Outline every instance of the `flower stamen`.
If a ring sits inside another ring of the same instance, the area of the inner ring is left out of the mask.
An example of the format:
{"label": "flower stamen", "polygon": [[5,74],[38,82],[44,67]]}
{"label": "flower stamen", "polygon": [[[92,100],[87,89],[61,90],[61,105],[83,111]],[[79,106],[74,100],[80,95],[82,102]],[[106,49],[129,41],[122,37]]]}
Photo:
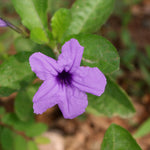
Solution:
{"label": "flower stamen", "polygon": [[72,79],[72,74],[70,74],[70,73],[65,71],[64,69],[60,74],[59,72],[56,78],[58,83],[60,83],[62,85],[67,85],[65,86],[70,85],[71,85]]}

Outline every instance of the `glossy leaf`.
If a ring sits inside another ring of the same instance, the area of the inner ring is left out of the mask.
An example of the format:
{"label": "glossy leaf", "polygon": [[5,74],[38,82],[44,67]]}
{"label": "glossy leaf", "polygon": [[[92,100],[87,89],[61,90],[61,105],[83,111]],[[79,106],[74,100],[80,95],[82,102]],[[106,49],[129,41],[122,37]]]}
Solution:
{"label": "glossy leaf", "polygon": [[[39,43],[43,42],[47,42],[49,39],[48,33],[47,30],[48,29],[47,22],[47,9],[48,1],[46,0],[22,0],[24,1],[16,0],[12,0],[14,6],[17,12],[20,16],[22,20],[23,25],[27,27],[31,32],[32,36],[31,37],[35,42]],[[35,28],[37,33],[41,33],[39,34],[43,36],[38,36],[38,34],[35,35]]]}
{"label": "glossy leaf", "polygon": [[101,150],[142,150],[136,142],[128,131],[121,127],[117,125],[113,124],[107,129],[107,130],[104,136],[104,138],[101,146]]}
{"label": "glossy leaf", "polygon": [[150,133],[150,119],[147,120],[142,124],[134,135],[135,138],[138,138],[146,135]]}
{"label": "glossy leaf", "polygon": [[[120,59],[116,49],[110,42],[103,37],[101,36],[89,34],[81,34],[77,35],[71,36],[71,38],[76,38],[79,42],[84,48],[84,51],[82,60],[82,64],[88,66],[93,67],[97,67],[104,73],[108,73],[108,74],[113,72],[119,69],[119,67]],[[68,40],[67,38],[66,40]]]}
{"label": "glossy leaf", "polygon": [[25,86],[29,83],[30,83],[33,78],[34,73],[31,70],[31,68],[28,61],[29,57],[32,53],[26,52],[22,52],[24,53],[19,53],[13,56],[9,57],[9,59],[2,64],[0,66],[0,96],[7,96],[11,94],[11,93],[16,91],[20,89],[21,87]]}
{"label": "glossy leaf", "polygon": [[87,108],[87,111],[94,114],[98,115],[102,114],[103,115],[109,116],[109,117],[114,115],[118,115],[123,117],[127,117],[132,115],[135,111],[135,110],[131,102],[130,101],[129,97],[127,95],[111,78],[107,77],[107,83],[106,88],[104,93],[99,97],[92,95],[89,94],[88,96],[89,104]]}
{"label": "glossy leaf", "polygon": [[57,39],[60,43],[62,39],[70,24],[71,18],[71,14],[70,10],[63,8],[60,9],[56,12],[52,18],[51,23],[52,29],[52,33],[55,39]]}
{"label": "glossy leaf", "polygon": [[113,9],[114,1],[115,0],[76,0],[71,9],[72,20],[68,30],[68,33],[69,35],[74,34],[78,34],[82,32],[87,33],[89,33],[94,32],[98,30],[102,24],[104,24],[106,20],[107,20],[111,13]]}

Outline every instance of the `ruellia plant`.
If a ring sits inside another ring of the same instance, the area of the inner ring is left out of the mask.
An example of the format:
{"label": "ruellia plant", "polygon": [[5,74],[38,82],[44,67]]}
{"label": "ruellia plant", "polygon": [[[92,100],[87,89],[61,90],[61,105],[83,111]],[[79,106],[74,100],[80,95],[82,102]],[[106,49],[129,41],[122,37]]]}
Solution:
{"label": "ruellia plant", "polygon": [[[0,97],[5,97],[10,95],[15,92],[17,93],[14,104],[14,113],[7,113],[4,108],[0,106],[0,142],[3,150],[38,150],[37,145],[38,141],[48,142],[49,141],[40,135],[47,130],[47,125],[35,121],[35,114],[41,114],[50,108],[57,104],[61,111],[65,119],[72,119],[84,113],[91,113],[97,115],[104,115],[110,117],[117,115],[124,118],[131,116],[136,112],[129,98],[125,92],[113,79],[113,73],[119,69],[120,62],[120,58],[116,49],[109,41],[100,35],[96,34],[101,27],[107,20],[114,8],[114,0],[76,0],[70,9],[60,8],[50,17],[49,13],[50,9],[48,4],[49,0],[12,0],[13,6],[20,17],[22,25],[17,27],[5,18],[0,18],[0,28],[9,28],[13,30],[16,38],[14,42],[16,54],[7,58],[0,66]],[[142,150],[128,131],[117,125],[112,124],[106,132],[101,146],[101,150]],[[41,80],[36,80],[38,78]]]}

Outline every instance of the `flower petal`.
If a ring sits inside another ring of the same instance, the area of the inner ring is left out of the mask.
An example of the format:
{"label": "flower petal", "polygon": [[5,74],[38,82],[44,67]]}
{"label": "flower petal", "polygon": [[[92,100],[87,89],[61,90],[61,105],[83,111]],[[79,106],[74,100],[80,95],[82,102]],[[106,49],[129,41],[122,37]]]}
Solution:
{"label": "flower petal", "polygon": [[64,98],[60,101],[59,101],[58,105],[64,117],[64,118],[68,119],[72,119],[76,117],[84,112],[85,112],[85,108],[86,108],[88,104],[87,95],[83,92],[78,89],[79,88],[73,87],[67,86],[69,87],[63,87],[62,95],[63,94],[65,95],[61,96]]}
{"label": "flower petal", "polygon": [[81,67],[77,69],[76,72],[74,72],[72,84],[76,87],[85,92],[86,92],[99,96],[104,92],[106,84],[106,79],[103,73],[96,67],[92,68],[88,67]]}
{"label": "flower petal", "polygon": [[39,114],[41,114],[47,110],[47,109],[52,107],[57,104],[59,100],[59,96],[58,93],[59,89],[58,85],[55,81],[54,78],[51,78],[51,79],[44,81],[42,85],[40,87],[36,93],[33,98],[33,105],[34,113]]}
{"label": "flower petal", "polygon": [[65,43],[62,47],[62,52],[59,56],[58,61],[59,64],[63,66],[66,71],[73,72],[75,69],[76,71],[76,68],[80,66],[81,61],[84,48],[85,47],[82,47],[76,39],[71,39],[71,40]]}
{"label": "flower petal", "polygon": [[47,80],[45,79],[49,78],[49,76],[53,75],[57,75],[58,64],[57,63],[55,60],[39,52],[32,54],[29,59],[30,65],[33,72],[35,72],[38,77],[42,80]]}
{"label": "flower petal", "polygon": [[4,22],[4,20],[0,18],[0,27],[4,27],[8,26],[6,22],[5,20]]}

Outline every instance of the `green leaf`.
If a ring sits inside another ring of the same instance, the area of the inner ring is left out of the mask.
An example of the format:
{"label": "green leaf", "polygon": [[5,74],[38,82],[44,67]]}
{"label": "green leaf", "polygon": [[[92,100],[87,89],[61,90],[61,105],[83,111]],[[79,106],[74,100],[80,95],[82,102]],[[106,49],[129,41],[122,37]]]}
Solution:
{"label": "green leaf", "polygon": [[117,125],[113,124],[107,129],[107,130],[104,136],[104,138],[101,146],[101,150],[142,150],[136,142],[128,131],[121,127]]}
{"label": "green leaf", "polygon": [[[89,66],[92,67],[97,67],[104,73],[108,73],[108,74],[113,72],[119,69],[119,67],[120,59],[116,49],[110,42],[101,36],[89,34],[81,34],[77,35],[71,36],[71,38],[76,38],[79,42],[84,48],[84,51],[82,61],[83,65]],[[67,40],[69,40],[68,38]]]}
{"label": "green leaf", "polygon": [[139,64],[141,73],[144,79],[149,86],[150,86],[150,73],[149,68],[145,66],[141,61]]}
{"label": "green leaf", "polygon": [[43,30],[40,28],[34,28],[31,32],[30,37],[32,40],[39,44],[49,43],[47,42],[49,41],[46,35],[45,34],[44,30]]}
{"label": "green leaf", "polygon": [[[32,42],[30,50],[32,52],[20,52],[17,54],[13,56],[11,56],[4,62],[0,66],[0,96],[8,96],[12,93],[17,91],[21,89],[20,88],[27,86],[32,81],[35,76],[35,73],[31,71],[31,68],[29,64],[29,58],[32,53],[37,51],[49,56],[53,58],[55,57],[54,54],[50,48],[46,46],[38,45]],[[21,45],[17,42],[21,41],[24,43],[22,38],[15,43],[17,44],[15,44],[17,48],[21,50]],[[28,49],[30,46],[31,41],[25,39],[25,43],[28,43]],[[24,47],[24,45],[22,45],[22,47]]]}
{"label": "green leaf", "polygon": [[2,119],[2,121],[3,123],[13,127],[14,129],[20,131],[24,131],[28,129],[28,125],[29,126],[33,124],[31,121],[25,122],[24,122],[20,120],[19,119],[16,115],[17,114],[9,113],[11,114],[6,114]]}
{"label": "green leaf", "polygon": [[24,121],[28,121],[33,119],[34,118],[33,109],[33,104],[32,100],[34,95],[38,89],[39,85],[33,85],[35,86],[31,86],[26,89],[22,89],[18,94],[16,97],[15,102],[15,110],[16,114],[20,120]]}
{"label": "green leaf", "polygon": [[150,119],[147,120],[142,124],[134,135],[135,138],[139,138],[140,137],[145,136],[145,135],[150,133]]}
{"label": "green leaf", "polygon": [[27,150],[27,143],[26,141],[22,136],[18,135],[14,132],[8,128],[3,128],[0,139],[2,146],[3,150]]}
{"label": "green leaf", "polygon": [[13,137],[14,145],[14,150],[27,150],[27,142],[22,136],[15,134],[14,139]]}
{"label": "green leaf", "polygon": [[124,64],[128,69],[133,70],[134,69],[134,65],[133,62],[136,57],[137,53],[137,52],[136,48],[134,44],[132,44],[131,43],[130,48],[126,49],[127,50],[122,51],[121,56],[122,60],[121,58],[122,64]]}
{"label": "green leaf", "polygon": [[102,115],[111,116],[116,115],[116,114],[123,117],[127,117],[131,115],[135,112],[135,110],[131,102],[130,101],[129,97],[127,95],[113,80],[108,77],[107,78],[107,83],[106,88],[104,93],[99,97],[92,95],[89,94],[88,96],[89,104],[87,108],[87,111],[91,113],[93,113],[97,115],[104,114]]}
{"label": "green leaf", "polygon": [[39,136],[35,137],[35,142],[38,144],[49,144],[50,142],[49,138],[42,136]]}
{"label": "green leaf", "polygon": [[26,150],[39,150],[35,142],[31,141],[28,141],[27,146],[28,144],[28,149]]}
{"label": "green leaf", "polygon": [[4,115],[5,114],[5,110],[4,107],[0,106],[0,115]]}
{"label": "green leaf", "polygon": [[71,18],[71,14],[70,10],[63,8],[60,9],[56,12],[52,18],[51,23],[52,29],[52,33],[55,39],[57,39],[60,43],[62,39],[70,24]]}
{"label": "green leaf", "polygon": [[24,25],[29,29],[31,30],[37,27],[38,29],[38,27],[42,29],[43,28],[46,26],[47,26],[47,0],[42,1],[40,0],[26,0],[22,1],[18,0],[12,0],[14,6],[17,12],[20,16],[22,20],[23,25]]}
{"label": "green leaf", "polygon": [[146,51],[147,56],[150,60],[150,45],[147,45],[145,49]]}
{"label": "green leaf", "polygon": [[32,40],[25,38],[21,37],[17,37],[19,38],[16,38],[15,43],[14,41],[15,48],[17,52],[27,51],[30,52],[34,50],[36,46],[36,42],[35,44]]}
{"label": "green leaf", "polygon": [[0,126],[0,135],[1,137],[1,133],[3,128],[4,127]]}
{"label": "green leaf", "polygon": [[37,136],[41,134],[47,130],[47,126],[45,124],[41,123],[35,123],[33,124],[29,126],[28,125],[28,129],[26,129],[26,135],[30,137],[32,137]]}
{"label": "green leaf", "polygon": [[19,53],[13,56],[10,56],[8,60],[7,60],[2,64],[0,66],[0,96],[7,96],[11,94],[13,92],[18,91],[21,87],[25,86],[32,81],[34,73],[31,70],[31,68],[29,64],[29,56],[33,53],[25,52],[21,52],[23,53]]}
{"label": "green leaf", "polygon": [[63,0],[48,0],[48,11],[52,16],[58,9],[65,8],[69,8],[72,3],[72,1],[65,0],[61,1]]}
{"label": "green leaf", "polygon": [[1,133],[0,142],[2,146],[3,150],[13,150],[13,143],[14,145],[13,140],[13,132],[8,128],[3,128],[2,132]]}
{"label": "green leaf", "polygon": [[36,52],[40,52],[53,58],[55,58],[55,56],[51,48],[47,46],[38,44],[29,39],[24,38],[22,37],[18,37],[15,41],[15,49],[16,49],[18,53],[24,51],[33,52],[31,53]]}
{"label": "green leaf", "polygon": [[131,37],[129,31],[125,28],[123,28],[121,33],[121,37],[123,44],[127,47],[131,47],[129,46],[133,45],[133,43],[131,39]]}
{"label": "green leaf", "polygon": [[95,32],[100,28],[102,24],[104,24],[106,20],[107,20],[111,13],[113,9],[114,4],[114,0],[76,0],[76,1],[73,5],[71,9],[72,20],[68,30],[68,34],[70,35],[74,34],[78,34],[82,32],[91,33],[91,32]]}
{"label": "green leaf", "polygon": [[41,123],[37,123],[32,120],[31,122],[31,120],[26,122],[24,122],[18,119],[16,115],[12,113],[10,114],[5,115],[2,119],[2,122],[8,125],[13,127],[16,130],[25,132],[26,135],[30,137],[38,136],[40,135],[47,130],[47,126],[45,124]]}
{"label": "green leaf", "polygon": [[[16,0],[12,0],[14,6],[17,12],[20,16],[22,20],[23,25],[27,27],[31,32],[31,34],[34,34],[30,37],[36,42],[39,43],[39,41],[42,42],[47,42],[49,40],[49,36],[47,30],[48,30],[47,21],[47,10],[48,0],[22,0],[24,1]],[[43,36],[39,37],[37,33],[35,36],[35,28],[38,34],[39,33]]]}

